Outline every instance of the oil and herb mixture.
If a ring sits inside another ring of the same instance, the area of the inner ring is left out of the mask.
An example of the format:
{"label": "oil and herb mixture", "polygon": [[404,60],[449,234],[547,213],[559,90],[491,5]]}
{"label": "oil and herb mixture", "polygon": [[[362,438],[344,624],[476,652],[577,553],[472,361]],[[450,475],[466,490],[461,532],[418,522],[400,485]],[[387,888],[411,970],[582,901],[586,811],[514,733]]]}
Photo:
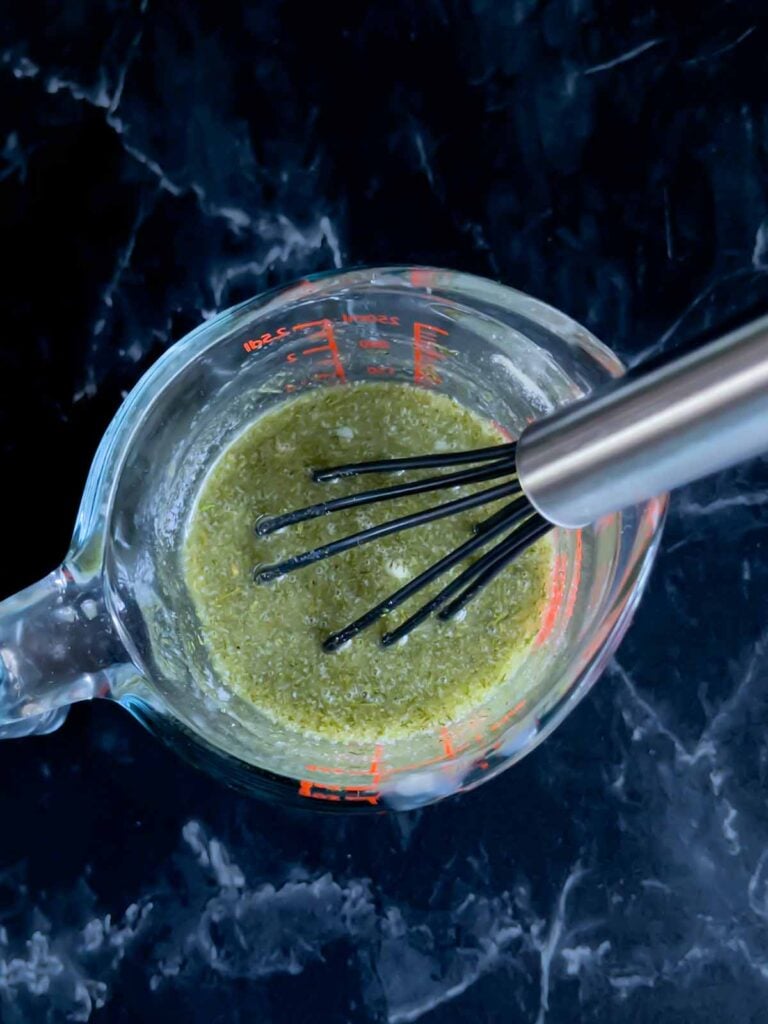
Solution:
{"label": "oil and herb mixture", "polygon": [[473,525],[501,508],[501,502],[390,536],[310,566],[263,586],[253,582],[253,569],[383,521],[445,501],[469,490],[415,496],[322,517],[262,539],[253,530],[258,517],[301,507],[335,495],[394,482],[381,474],[317,485],[308,470],[341,463],[486,446],[504,440],[493,425],[446,396],[402,383],[364,383],[310,391],[256,420],[222,453],[203,483],[189,520],[183,569],[213,664],[223,684],[270,718],[293,730],[346,742],[397,739],[438,728],[473,710],[509,675],[539,629],[547,597],[553,549],[546,537],[513,563],[468,605],[462,618],[445,623],[432,619],[419,626],[402,644],[382,649],[378,638],[444,586],[467,562],[334,654],[324,653],[320,643],[329,633],[345,625],[468,538]]}

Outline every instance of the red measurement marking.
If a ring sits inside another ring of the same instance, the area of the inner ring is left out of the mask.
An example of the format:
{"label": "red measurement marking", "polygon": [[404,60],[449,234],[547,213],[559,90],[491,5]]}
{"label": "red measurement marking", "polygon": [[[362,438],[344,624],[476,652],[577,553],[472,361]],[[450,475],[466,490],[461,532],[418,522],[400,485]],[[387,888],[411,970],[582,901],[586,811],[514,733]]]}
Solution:
{"label": "red measurement marking", "polygon": [[[297,324],[291,329],[296,331],[319,326],[325,338],[325,344],[313,346],[303,350],[301,354],[305,356],[309,356],[326,351],[330,353],[330,364],[334,369],[334,373],[329,375],[316,375],[316,379],[324,379],[330,376],[334,376],[344,383],[346,376],[340,356],[332,324],[329,319]],[[289,362],[295,362],[295,353],[290,353],[287,358]]]}
{"label": "red measurement marking", "polygon": [[455,753],[451,735],[447,728],[443,727],[440,732],[440,736],[444,752],[447,758],[453,757]]}
{"label": "red measurement marking", "polygon": [[561,554],[555,558],[550,586],[550,596],[539,631],[534,641],[537,646],[544,643],[552,633],[559,614],[565,590],[565,583],[568,563],[566,554]]}
{"label": "red measurement marking", "polygon": [[326,321],[320,320],[316,321],[300,323],[293,325],[292,330],[295,331],[300,331],[312,327],[323,326]]}
{"label": "red measurement marking", "polygon": [[394,375],[396,371],[393,367],[372,366],[368,366],[365,371],[370,375]]}
{"label": "red measurement marking", "polygon": [[582,570],[583,548],[582,531],[576,533],[573,575],[564,611],[564,616],[566,621],[570,619],[573,613],[578,592]]}
{"label": "red measurement marking", "polygon": [[289,335],[290,331],[287,327],[281,326],[274,332],[266,332],[256,338],[249,339],[243,343],[243,347],[246,352],[250,352],[257,351],[269,345],[282,340]]}
{"label": "red measurement marking", "polygon": [[[301,351],[301,356],[311,356],[324,351],[331,353],[329,358],[318,362],[318,365],[334,366],[334,374],[315,374],[316,379],[325,379],[335,376],[343,382],[347,379],[340,357],[332,325],[329,319],[298,324],[293,327],[294,331],[321,326],[327,342],[321,345],[311,346]],[[298,357],[297,353],[293,352],[286,356],[287,362],[296,362]]]}
{"label": "red measurement marking", "polygon": [[514,438],[510,431],[499,423],[499,422],[493,419],[492,424],[506,441],[510,442],[514,441]]}
{"label": "red measurement marking", "polygon": [[243,347],[246,352],[258,351],[267,346],[283,340],[289,336],[291,332],[301,331],[313,327],[322,327],[330,346],[330,337],[333,333],[330,320],[319,320],[296,324],[291,327],[283,326],[278,327],[274,332],[266,332],[257,337],[249,339],[243,343]]}
{"label": "red measurement marking", "polygon": [[[334,775],[358,775],[366,777],[374,776],[374,783],[378,781],[383,773],[381,767],[384,745],[376,744],[369,768],[331,766],[331,765],[308,764],[304,766],[307,772]],[[367,790],[376,788],[374,784],[361,783],[348,787],[357,790]],[[329,784],[321,783],[326,788],[335,788]]]}
{"label": "red measurement marking", "polygon": [[389,344],[386,340],[366,339],[362,339],[357,342],[360,349],[379,349],[386,350],[390,348]]}
{"label": "red measurement marking", "polygon": [[438,385],[443,381],[432,365],[436,360],[446,358],[436,347],[436,335],[448,336],[448,331],[435,326],[419,322],[414,322],[413,330],[414,368],[413,373],[415,383]]}
{"label": "red measurement marking", "polygon": [[576,534],[572,576],[567,595],[565,594],[568,563],[567,555],[563,553],[557,556],[554,563],[550,599],[539,631],[533,643],[540,646],[547,640],[553,631],[561,609],[566,622],[572,616],[578,594],[583,562],[583,540],[581,530]]}
{"label": "red measurement marking", "polygon": [[383,752],[383,747],[381,744],[377,744],[374,749],[373,755],[369,771],[374,784],[379,784],[381,773],[381,763]]}
{"label": "red measurement marking", "polygon": [[299,783],[299,795],[304,797],[316,799],[324,799],[326,800],[340,802],[341,796],[320,791],[312,781],[307,779],[302,779]]}
{"label": "red measurement marking", "polygon": [[338,802],[365,802],[375,805],[379,802],[379,793],[372,791],[372,787],[362,786],[345,787],[328,783],[319,784],[307,779],[301,779],[299,783],[299,795],[307,798]]}
{"label": "red measurement marking", "polygon": [[[307,780],[301,780],[305,787],[321,788],[325,790],[342,791],[346,794],[344,799],[350,799],[349,793],[375,793],[380,782],[393,776],[417,770],[445,762],[447,758],[460,754],[470,748],[468,742],[454,748],[448,729],[443,729],[444,736],[442,744],[445,752],[437,756],[387,770],[382,766],[383,752],[381,745],[376,746],[371,763],[368,769],[309,764],[305,766],[305,771],[333,775],[363,775],[372,777],[372,784],[356,783],[346,788]],[[307,792],[302,795],[317,795]]]}
{"label": "red measurement marking", "polygon": [[415,269],[410,271],[409,275],[411,285],[416,288],[426,288],[431,286],[434,276],[432,271],[426,270]]}
{"label": "red measurement marking", "polygon": [[378,314],[342,314],[342,322],[347,323],[375,323],[396,326],[400,326],[400,319],[398,315]]}
{"label": "red measurement marking", "polygon": [[498,731],[514,717],[525,707],[526,702],[524,699],[520,701],[511,709],[495,722],[488,727],[492,731]]}

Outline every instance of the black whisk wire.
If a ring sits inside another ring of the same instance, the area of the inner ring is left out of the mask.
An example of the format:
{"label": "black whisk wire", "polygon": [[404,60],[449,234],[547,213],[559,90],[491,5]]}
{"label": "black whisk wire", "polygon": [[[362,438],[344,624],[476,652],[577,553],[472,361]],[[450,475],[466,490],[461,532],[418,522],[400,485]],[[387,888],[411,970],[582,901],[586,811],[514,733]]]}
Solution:
{"label": "black whisk wire", "polygon": [[395,591],[353,622],[326,638],[322,646],[328,652],[337,650],[382,617],[399,606],[420,590],[427,586],[478,549],[490,543],[493,538],[513,527],[523,517],[530,513],[530,507],[525,497],[520,497],[489,518],[496,519],[494,526],[477,534],[435,563],[409,582]]}
{"label": "black whisk wire", "polygon": [[473,468],[380,487],[324,501],[282,514],[261,517],[254,531],[261,537],[291,525],[331,513],[410,495],[479,483],[501,477],[512,477],[494,486],[415,513],[401,516],[272,564],[255,567],[254,580],[264,583],[319,561],[386,536],[511,497],[511,501],[476,525],[470,538],[345,627],[329,635],[323,643],[324,651],[335,651],[464,560],[501,538],[396,628],[383,634],[380,643],[387,647],[403,640],[422,622],[435,612],[440,620],[453,618],[514,559],[553,528],[551,524],[535,511],[520,487],[517,475],[514,443],[479,449],[355,463],[312,471],[312,478],[319,483],[366,474],[469,465]]}
{"label": "black whisk wire", "polygon": [[512,475],[516,473],[514,454],[503,459],[494,461],[489,465],[450,474],[445,474],[378,488],[343,496],[278,515],[262,517],[256,524],[256,531],[259,536],[266,536],[288,526],[313,519],[333,512],[372,504],[401,497],[482,482],[496,477]]}
{"label": "black whisk wire", "polygon": [[552,525],[536,512],[514,535],[515,543],[506,551],[500,551],[501,545],[497,546],[498,558],[493,562],[471,582],[461,594],[438,612],[438,618],[444,621],[456,616],[477,593],[486,586],[512,561],[521,555],[526,549],[552,529]]}
{"label": "black whisk wire", "polygon": [[254,570],[255,582],[267,583],[288,573],[350,549],[397,532],[419,526],[490,503],[520,492],[519,483],[515,480],[424,510],[394,519],[363,530],[341,539],[288,558],[278,563],[258,566]]}
{"label": "black whisk wire", "polygon": [[[506,518],[506,508],[503,508],[486,519],[481,521],[474,526],[474,533],[479,534],[488,533],[495,530],[496,526]],[[530,503],[525,499],[526,507],[530,513]]]}
{"label": "black whisk wire", "polygon": [[[472,584],[472,592],[465,600],[463,592],[446,610],[452,609],[451,616],[457,613],[481,588],[485,586],[510,562],[552,526],[535,512],[521,527],[487,553],[479,558],[429,601],[422,606],[399,626],[383,635],[380,642],[384,646],[389,646],[403,639],[468,584]],[[448,618],[444,613],[439,618]]]}
{"label": "black whisk wire", "polygon": [[426,455],[351,463],[335,467],[312,470],[312,478],[317,482],[329,482],[345,477],[356,476],[369,473],[397,472],[405,470],[436,468],[499,460],[503,458],[514,458],[516,446],[515,442],[460,452],[435,453]]}

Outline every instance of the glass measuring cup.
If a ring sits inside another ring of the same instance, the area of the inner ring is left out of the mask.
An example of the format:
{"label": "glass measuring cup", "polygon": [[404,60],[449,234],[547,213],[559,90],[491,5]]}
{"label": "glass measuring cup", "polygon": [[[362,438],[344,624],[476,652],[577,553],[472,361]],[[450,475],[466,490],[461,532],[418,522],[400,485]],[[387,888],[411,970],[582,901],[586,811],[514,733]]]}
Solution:
{"label": "glass measuring cup", "polygon": [[537,637],[516,673],[466,718],[414,738],[356,747],[290,732],[229,692],[212,668],[178,562],[188,515],[205,475],[223,448],[260,414],[308,388],[337,387],[353,381],[402,381],[448,393],[516,436],[528,421],[588,393],[623,371],[617,359],[587,331],[556,310],[511,289],[467,274],[424,268],[396,267],[321,275],[266,294],[216,316],[170,348],[128,395],[102,440],[87,481],[71,548],[62,566],[40,582],[0,604],[0,736],[17,736],[56,729],[72,702],[97,697],[118,701],[148,728],[196,764],[249,791],[325,810],[414,807],[476,785],[523,757],[555,727],[592,685],[620,640],[639,597],[659,541],[666,499],[656,499],[580,531],[557,531],[549,602]]}

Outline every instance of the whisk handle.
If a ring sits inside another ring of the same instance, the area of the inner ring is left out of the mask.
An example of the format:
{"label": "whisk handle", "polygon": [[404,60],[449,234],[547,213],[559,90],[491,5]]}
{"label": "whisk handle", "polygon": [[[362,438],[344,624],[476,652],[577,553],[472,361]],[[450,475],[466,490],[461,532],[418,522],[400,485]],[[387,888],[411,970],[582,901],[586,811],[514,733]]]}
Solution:
{"label": "whisk handle", "polygon": [[520,484],[536,509],[557,526],[578,527],[768,450],[768,315],[660,368],[628,375],[607,392],[592,396],[528,426],[517,443],[517,462]]}

